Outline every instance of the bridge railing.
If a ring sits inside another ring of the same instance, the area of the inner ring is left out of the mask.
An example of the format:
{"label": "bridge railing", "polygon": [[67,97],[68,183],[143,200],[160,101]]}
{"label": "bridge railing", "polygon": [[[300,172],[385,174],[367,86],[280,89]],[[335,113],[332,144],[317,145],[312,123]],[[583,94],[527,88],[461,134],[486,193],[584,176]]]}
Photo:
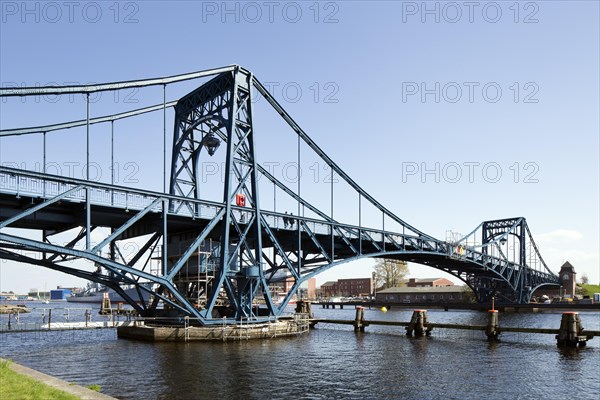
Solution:
{"label": "bridge railing", "polygon": [[[0,167],[0,192],[13,194],[17,196],[27,196],[50,199],[78,186],[82,186],[82,188],[71,193],[65,199],[70,201],[81,202],[85,201],[88,190],[92,205],[101,205],[117,207],[127,210],[141,210],[147,208],[157,199],[163,199],[169,203],[169,213],[179,216],[213,218],[223,206],[216,203],[183,198],[154,192],[117,186],[98,182],[81,180],[65,177],[58,177],[35,172],[4,167]],[[159,201],[150,211],[158,212],[162,210],[162,205]]]}
{"label": "bridge railing", "polygon": [[[6,167],[0,167],[0,192],[8,193],[18,196],[27,196],[50,199],[78,186],[83,186],[65,198],[72,201],[81,202],[86,201],[86,191],[89,191],[90,201],[93,205],[101,205],[117,207],[128,210],[142,210],[152,204],[156,199],[161,198],[169,203],[169,214],[181,216],[210,219],[216,215],[223,207],[222,203],[180,197],[156,192],[113,185],[105,183],[51,175],[37,172]],[[313,233],[323,235],[342,235],[348,239],[359,239],[388,244],[398,243],[403,244],[406,236],[395,232],[340,223],[336,221],[324,221],[308,217],[291,215],[268,211],[262,211],[264,217],[270,227],[280,229],[296,230],[298,226],[298,221],[302,221]],[[253,212],[240,207],[233,207],[234,215],[238,223],[245,223],[252,218]],[[158,202],[151,211],[160,212],[163,206]]]}

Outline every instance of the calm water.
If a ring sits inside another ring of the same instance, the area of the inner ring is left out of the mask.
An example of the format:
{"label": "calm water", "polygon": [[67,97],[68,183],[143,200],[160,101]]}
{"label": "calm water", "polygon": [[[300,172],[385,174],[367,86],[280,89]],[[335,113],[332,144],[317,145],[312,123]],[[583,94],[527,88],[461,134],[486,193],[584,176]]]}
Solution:
{"label": "calm water", "polygon": [[[182,399],[227,398],[235,399],[296,398],[319,399],[341,398],[394,399],[463,399],[467,398],[510,399],[597,399],[600,392],[600,339],[594,337],[584,349],[558,349],[552,335],[505,334],[499,344],[488,344],[482,332],[435,330],[430,338],[407,338],[400,327],[368,327],[365,334],[355,334],[349,326],[321,325],[309,334],[299,338],[223,343],[149,343],[116,339],[116,330],[10,334],[0,334],[0,355],[41,371],[78,384],[100,384],[103,392],[121,399]],[[558,328],[561,313],[539,314],[500,314],[500,325]],[[485,324],[485,313],[465,311],[432,311],[428,313],[430,322]],[[366,318],[408,321],[412,311],[390,311],[366,310]],[[314,309],[316,317],[353,319],[354,309],[336,310]],[[600,313],[582,312],[581,316],[586,329],[600,330]]]}

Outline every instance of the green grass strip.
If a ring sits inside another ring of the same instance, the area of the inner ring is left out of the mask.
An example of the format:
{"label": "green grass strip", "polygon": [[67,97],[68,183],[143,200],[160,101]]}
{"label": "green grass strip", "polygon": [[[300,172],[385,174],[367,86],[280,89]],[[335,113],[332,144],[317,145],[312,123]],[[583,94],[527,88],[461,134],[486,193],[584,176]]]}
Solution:
{"label": "green grass strip", "polygon": [[34,379],[17,373],[12,370],[9,365],[10,361],[0,361],[0,399],[5,400],[46,400],[50,399],[55,400],[78,400],[78,397],[51,387]]}

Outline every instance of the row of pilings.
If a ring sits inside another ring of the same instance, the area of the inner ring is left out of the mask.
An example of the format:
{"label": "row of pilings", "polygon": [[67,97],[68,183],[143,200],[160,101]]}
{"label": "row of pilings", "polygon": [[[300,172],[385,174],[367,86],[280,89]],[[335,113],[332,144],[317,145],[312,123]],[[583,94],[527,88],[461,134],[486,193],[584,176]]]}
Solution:
{"label": "row of pilings", "polygon": [[502,333],[512,332],[546,334],[554,334],[558,346],[565,347],[585,346],[587,341],[596,336],[600,336],[600,331],[585,331],[580,316],[578,312],[563,312],[559,329],[507,327],[501,327],[499,321],[499,311],[494,309],[488,310],[486,318],[486,326],[480,326],[457,324],[433,323],[428,320],[427,310],[422,309],[414,310],[409,322],[391,321],[374,321],[365,319],[365,307],[357,306],[354,320],[314,319],[310,302],[302,301],[296,304],[296,312],[306,314],[312,319],[312,326],[318,323],[327,323],[353,325],[355,332],[364,332],[366,327],[370,325],[404,326],[408,336],[429,336],[434,328],[451,329],[479,330],[484,331],[488,341],[498,341]]}

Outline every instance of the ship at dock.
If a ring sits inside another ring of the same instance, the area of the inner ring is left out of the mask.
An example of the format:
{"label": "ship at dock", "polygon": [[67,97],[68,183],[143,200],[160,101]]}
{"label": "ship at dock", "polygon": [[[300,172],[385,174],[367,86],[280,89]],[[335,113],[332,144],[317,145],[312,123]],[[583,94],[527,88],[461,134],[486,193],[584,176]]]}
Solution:
{"label": "ship at dock", "polygon": [[[98,283],[88,283],[87,287],[83,290],[67,298],[67,302],[84,303],[102,303],[105,293],[108,293],[111,303],[126,303],[127,301],[118,293],[112,289]],[[150,292],[143,290],[138,291],[135,287],[131,287],[122,287],[126,295],[138,303],[148,303],[150,299]]]}

